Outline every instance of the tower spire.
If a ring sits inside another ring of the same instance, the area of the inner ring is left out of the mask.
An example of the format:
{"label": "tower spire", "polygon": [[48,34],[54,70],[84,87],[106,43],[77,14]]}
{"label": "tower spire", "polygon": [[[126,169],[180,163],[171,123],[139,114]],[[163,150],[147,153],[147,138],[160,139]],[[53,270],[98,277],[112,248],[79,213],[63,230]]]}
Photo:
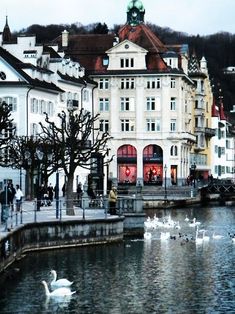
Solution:
{"label": "tower spire", "polygon": [[8,17],[6,14],[6,20],[5,25],[4,27],[2,36],[3,42],[10,42],[11,40],[11,33],[8,23]]}

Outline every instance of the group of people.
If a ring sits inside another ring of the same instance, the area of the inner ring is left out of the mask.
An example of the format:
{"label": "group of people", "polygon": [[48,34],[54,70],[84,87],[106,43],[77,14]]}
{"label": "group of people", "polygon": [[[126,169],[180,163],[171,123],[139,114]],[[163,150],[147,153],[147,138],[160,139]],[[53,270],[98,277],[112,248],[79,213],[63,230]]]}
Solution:
{"label": "group of people", "polygon": [[20,212],[22,207],[23,193],[20,188],[20,187],[17,183],[15,188],[13,184],[14,183],[10,182],[9,182],[0,193],[1,214],[1,223],[6,223],[7,219],[8,219],[10,210],[14,212],[14,205],[15,207],[15,211]]}
{"label": "group of people", "polygon": [[54,189],[51,183],[50,182],[49,186],[46,186],[43,184],[38,188],[36,198],[37,196],[37,210],[39,211],[41,206],[51,206],[52,203],[54,198]]}

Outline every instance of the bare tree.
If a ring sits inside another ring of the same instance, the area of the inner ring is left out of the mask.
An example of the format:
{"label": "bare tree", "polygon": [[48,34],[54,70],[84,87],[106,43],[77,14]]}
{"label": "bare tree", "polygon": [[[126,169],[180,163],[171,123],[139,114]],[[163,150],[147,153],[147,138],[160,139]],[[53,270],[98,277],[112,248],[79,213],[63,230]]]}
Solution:
{"label": "bare tree", "polygon": [[[52,158],[50,158],[50,154],[52,156],[50,145],[48,142],[42,140],[38,137],[15,136],[14,138],[9,141],[7,146],[5,149],[5,153],[1,161],[0,160],[0,165],[4,167],[13,167],[17,169],[24,169],[26,172],[26,198],[31,199],[36,196],[36,189],[38,189],[40,184],[43,183],[47,186],[48,178],[54,171]],[[37,183],[35,187],[34,182],[35,175],[37,178]]]}
{"label": "bare tree", "polygon": [[5,148],[5,145],[14,137],[15,133],[15,125],[13,124],[13,120],[11,117],[11,107],[4,102],[1,102],[0,100],[0,148]]}
{"label": "bare tree", "polygon": [[92,116],[91,113],[82,109],[77,114],[77,111],[70,109],[67,114],[64,110],[58,115],[59,119],[59,124],[51,121],[46,113],[45,123],[40,123],[42,130],[41,137],[46,139],[53,146],[54,164],[54,168],[63,170],[67,178],[65,195],[66,197],[66,209],[68,215],[74,215],[73,200],[73,188],[74,174],[77,167],[81,167],[90,170],[91,166],[94,161],[92,157],[93,154],[101,153],[105,159],[106,157],[106,162],[110,162],[112,158],[108,159],[107,141],[111,138],[107,132],[100,132],[98,128],[95,127],[95,123],[100,115]]}

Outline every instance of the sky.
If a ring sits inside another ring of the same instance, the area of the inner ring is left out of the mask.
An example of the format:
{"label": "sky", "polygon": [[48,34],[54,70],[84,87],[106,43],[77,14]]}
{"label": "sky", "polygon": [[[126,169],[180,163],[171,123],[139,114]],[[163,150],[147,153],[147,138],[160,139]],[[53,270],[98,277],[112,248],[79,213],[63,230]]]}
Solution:
{"label": "sky", "polygon": [[[99,22],[107,24],[109,28],[116,24],[125,24],[126,20],[126,11],[129,0],[42,0],[1,0],[0,31],[2,31],[5,24],[6,14],[8,17],[8,24],[12,32],[20,30],[34,24],[44,25],[55,24],[70,24],[78,22],[84,25]],[[190,35],[208,35],[223,31],[235,34],[235,0],[167,0],[163,1],[157,0],[142,0],[145,10],[145,22],[150,22],[161,27],[168,27],[176,31],[184,32]]]}

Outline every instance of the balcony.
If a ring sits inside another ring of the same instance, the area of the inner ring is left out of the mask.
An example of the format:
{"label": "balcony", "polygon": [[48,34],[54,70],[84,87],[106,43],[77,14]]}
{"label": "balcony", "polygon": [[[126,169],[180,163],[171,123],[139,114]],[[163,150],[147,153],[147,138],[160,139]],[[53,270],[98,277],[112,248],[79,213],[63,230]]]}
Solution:
{"label": "balcony", "polygon": [[205,128],[203,127],[198,127],[198,126],[194,128],[194,132],[197,133],[205,133]]}
{"label": "balcony", "polygon": [[205,130],[205,136],[208,137],[212,137],[216,135],[216,130],[211,128],[206,127]]}
{"label": "balcony", "polygon": [[204,116],[205,114],[205,109],[202,107],[198,107],[194,109],[194,115],[197,116]]}
{"label": "balcony", "polygon": [[191,134],[193,133],[185,132],[175,132],[173,133],[174,132],[170,133],[168,137],[166,138],[169,140],[185,140],[191,143],[196,143],[196,139],[195,135]]}

